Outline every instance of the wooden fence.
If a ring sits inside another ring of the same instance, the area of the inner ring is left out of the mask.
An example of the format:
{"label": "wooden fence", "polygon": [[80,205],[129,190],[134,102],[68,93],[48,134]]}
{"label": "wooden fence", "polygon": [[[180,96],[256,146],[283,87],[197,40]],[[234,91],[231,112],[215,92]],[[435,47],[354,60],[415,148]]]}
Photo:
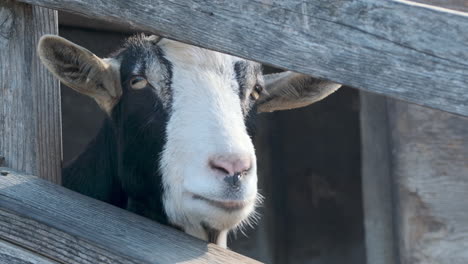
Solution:
{"label": "wooden fence", "polygon": [[[335,0],[305,1],[293,0],[181,1],[159,0],[105,1],[83,0],[3,0],[0,4],[0,156],[4,157],[3,165],[60,184],[61,146],[60,99],[58,84],[40,64],[35,53],[38,38],[44,34],[57,34],[57,12],[50,9],[65,11],[158,34],[162,36],[334,81],[366,91],[362,93],[361,123],[363,139],[363,173],[368,263],[467,263],[468,223],[468,143],[468,107],[468,14],[401,0]],[[4,169],[0,181],[0,235],[2,247],[0,257],[21,259],[26,263],[49,263],[55,261],[66,263],[93,263],[97,260],[110,263],[172,263],[176,261],[235,263],[252,261],[235,254],[204,243],[126,212],[79,195],[38,179]],[[450,114],[390,99],[394,98],[456,114]],[[19,248],[30,250],[21,256]]]}
{"label": "wooden fence", "polygon": [[[238,254],[222,249],[215,245],[206,243],[187,235],[172,230],[152,221],[96,200],[89,198],[56,185],[29,175],[19,173],[3,167],[0,171],[0,236],[3,243],[15,244],[42,255],[45,260],[40,263],[54,263],[54,261],[71,264],[96,263],[223,263],[258,263]],[[35,263],[31,260],[22,259],[27,263]],[[0,251],[0,262],[3,256]]]}

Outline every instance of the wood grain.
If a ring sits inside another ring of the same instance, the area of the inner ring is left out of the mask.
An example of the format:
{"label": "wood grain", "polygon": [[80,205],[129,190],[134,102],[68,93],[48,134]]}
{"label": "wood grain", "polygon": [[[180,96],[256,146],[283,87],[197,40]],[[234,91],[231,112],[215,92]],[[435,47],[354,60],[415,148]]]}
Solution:
{"label": "wood grain", "polygon": [[36,48],[39,37],[45,34],[57,34],[57,12],[39,7],[11,1],[1,1],[0,6],[0,154],[5,158],[4,165],[29,173],[33,173],[56,183],[60,183],[61,175],[61,145],[60,94],[59,83],[40,63],[36,55]]}
{"label": "wood grain", "polygon": [[363,99],[363,106],[361,115],[363,144],[363,171],[366,225],[367,254],[372,263],[433,264],[457,264],[468,263],[468,206],[466,202],[468,198],[468,119],[463,117],[375,95],[364,94]]}
{"label": "wood grain", "polygon": [[391,131],[393,177],[396,182],[395,189],[395,204],[400,257],[403,264],[461,264],[468,263],[468,206],[467,202],[468,198],[468,119],[457,116],[394,100],[389,100],[388,104],[389,124]]}
{"label": "wood grain", "polygon": [[125,23],[135,28],[196,45],[240,56],[278,67],[300,72],[357,88],[468,116],[468,48],[468,14],[427,6],[406,1],[362,0],[345,1],[335,0],[313,1],[291,0],[267,0],[209,1],[191,0],[187,1],[155,0],[127,1],[61,0],[20,0],[25,2],[115,23]]}
{"label": "wood grain", "polygon": [[0,168],[0,172],[8,175],[0,177],[0,239],[7,240],[59,262],[66,263],[168,263],[260,263],[212,244],[207,244],[186,234],[123,210],[93,199],[84,196],[35,177],[21,174],[6,168]]}
{"label": "wood grain", "polygon": [[58,264],[54,261],[33,253],[25,249],[9,243],[3,240],[0,240],[0,263],[11,264]]}

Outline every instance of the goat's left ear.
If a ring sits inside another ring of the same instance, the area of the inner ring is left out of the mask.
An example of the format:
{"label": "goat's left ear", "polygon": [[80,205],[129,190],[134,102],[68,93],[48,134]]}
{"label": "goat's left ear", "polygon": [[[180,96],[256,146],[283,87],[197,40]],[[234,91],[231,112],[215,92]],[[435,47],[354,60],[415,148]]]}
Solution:
{"label": "goat's left ear", "polygon": [[122,91],[120,84],[120,77],[117,62],[112,59],[101,59],[88,50],[63,38],[52,35],[45,35],[40,40],[38,46],[38,54],[43,64],[57,77],[65,84],[78,92],[89,96],[95,100],[102,109],[109,113],[113,107],[120,98]]}
{"label": "goat's left ear", "polygon": [[265,75],[265,88],[266,92],[262,93],[258,100],[257,107],[258,112],[271,112],[279,110],[284,110],[304,107],[313,103],[321,100],[337,90],[342,85],[328,81],[320,80],[309,76],[297,73],[287,71],[281,73]]}

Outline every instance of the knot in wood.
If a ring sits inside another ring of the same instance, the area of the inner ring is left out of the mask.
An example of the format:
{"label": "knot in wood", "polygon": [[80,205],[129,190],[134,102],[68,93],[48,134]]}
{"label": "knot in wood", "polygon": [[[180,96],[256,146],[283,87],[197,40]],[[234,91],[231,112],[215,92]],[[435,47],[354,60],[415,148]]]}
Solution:
{"label": "knot in wood", "polygon": [[7,42],[11,37],[13,30],[14,19],[14,15],[12,11],[9,8],[0,6],[0,46],[4,46],[8,43]]}

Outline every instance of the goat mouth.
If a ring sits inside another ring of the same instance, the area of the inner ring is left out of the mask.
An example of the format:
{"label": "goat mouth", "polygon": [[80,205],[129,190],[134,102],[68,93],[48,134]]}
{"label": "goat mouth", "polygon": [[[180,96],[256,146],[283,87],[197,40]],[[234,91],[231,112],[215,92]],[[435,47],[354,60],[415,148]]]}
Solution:
{"label": "goat mouth", "polygon": [[248,203],[247,201],[222,201],[214,200],[195,194],[192,195],[193,199],[203,201],[213,206],[229,212],[236,211],[244,208]]}

